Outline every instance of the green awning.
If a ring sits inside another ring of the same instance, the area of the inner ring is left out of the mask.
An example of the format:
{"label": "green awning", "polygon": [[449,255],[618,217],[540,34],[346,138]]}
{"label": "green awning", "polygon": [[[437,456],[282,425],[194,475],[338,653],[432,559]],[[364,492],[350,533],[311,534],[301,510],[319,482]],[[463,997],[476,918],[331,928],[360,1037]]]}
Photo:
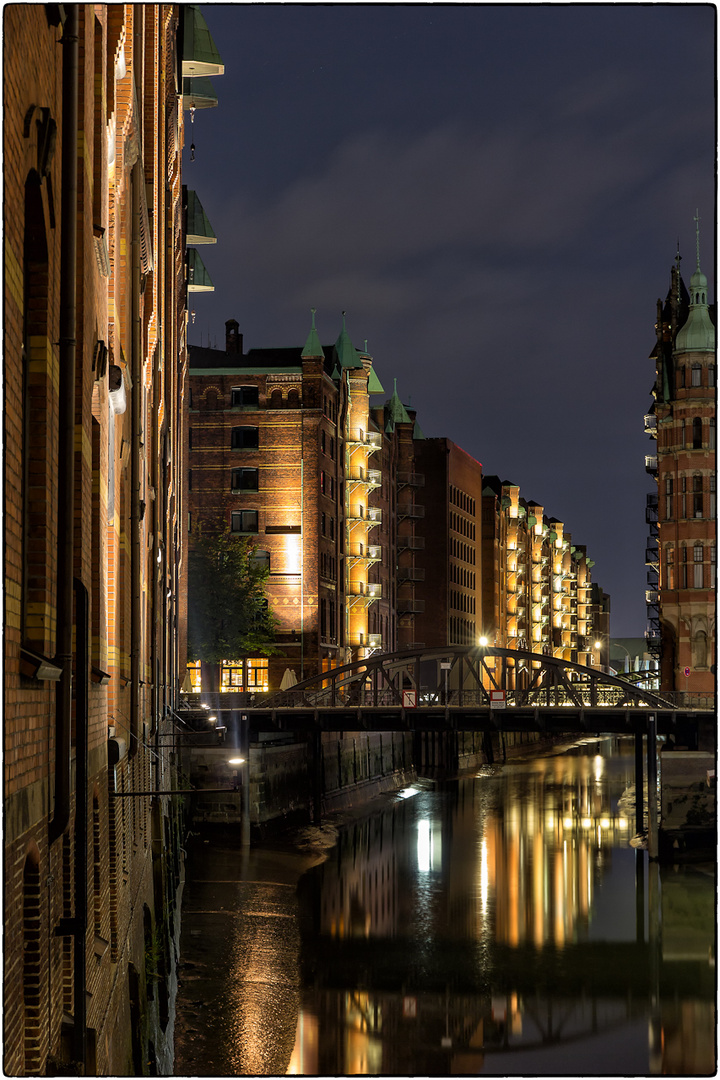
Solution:
{"label": "green awning", "polygon": [[217,238],[201,203],[195,191],[187,189],[187,198],[186,242],[190,245],[212,244],[217,242]]}
{"label": "green awning", "polygon": [[218,106],[218,97],[211,79],[206,77],[199,78],[183,78],[183,94],[182,99],[183,111],[187,111],[192,108],[203,109]]}
{"label": "green awning", "polygon": [[193,248],[187,248],[187,292],[203,292],[214,291],[214,286],[203,262],[198,252]]}
{"label": "green awning", "polygon": [[224,74],[224,65],[198,5],[180,5],[182,24],[182,76],[193,77]]}

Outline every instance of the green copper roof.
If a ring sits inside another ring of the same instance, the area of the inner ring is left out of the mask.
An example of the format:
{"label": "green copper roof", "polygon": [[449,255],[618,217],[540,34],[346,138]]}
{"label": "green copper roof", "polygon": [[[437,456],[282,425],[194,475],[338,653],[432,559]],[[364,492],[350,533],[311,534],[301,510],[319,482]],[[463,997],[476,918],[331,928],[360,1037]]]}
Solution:
{"label": "green copper roof", "polygon": [[385,392],[373,367],[370,370],[368,381],[368,394],[377,394]]}
{"label": "green copper roof", "polygon": [[715,351],[715,329],[710,318],[707,303],[707,279],[698,266],[690,281],[690,308],[688,318],[683,327],[677,332],[674,349],[675,353],[681,352],[704,351]]}
{"label": "green copper roof", "polygon": [[339,336],[335,344],[335,348],[337,352],[338,362],[342,368],[355,368],[362,367],[362,362],[350,339],[345,326],[345,312],[343,312],[343,325]]}
{"label": "green copper roof", "polygon": [[215,107],[218,103],[218,97],[211,80],[205,76],[197,78],[183,78],[183,92],[182,103],[184,112],[192,108],[201,109]]}
{"label": "green copper roof", "polygon": [[211,279],[199,254],[195,248],[187,248],[187,254],[188,258],[187,287],[187,292],[201,292],[214,291],[214,286]]}
{"label": "green copper roof", "polygon": [[425,436],[416,419],[414,423],[413,436],[413,440],[424,440]]}
{"label": "green copper roof", "polygon": [[315,317],[316,309],[312,307],[311,312],[312,316],[311,329],[302,352],[302,358],[324,358],[325,354],[321,345],[315,325]]}
{"label": "green copper roof", "polygon": [[696,210],[695,220],[696,226],[696,269],[690,280],[690,306],[688,318],[684,325],[677,333],[674,347],[675,352],[714,351],[715,345],[715,330],[708,312],[707,279],[700,267],[699,211]]}
{"label": "green copper roof", "polygon": [[182,16],[182,76],[192,77],[224,74],[224,65],[198,5],[180,5]]}
{"label": "green copper roof", "polygon": [[186,242],[191,245],[210,244],[217,242],[217,238],[198,197],[194,190],[187,190],[187,209]]}
{"label": "green copper roof", "polygon": [[395,378],[394,383],[394,391],[392,396],[385,404],[385,411],[394,424],[401,423],[411,423],[410,418],[397,393],[397,381]]}

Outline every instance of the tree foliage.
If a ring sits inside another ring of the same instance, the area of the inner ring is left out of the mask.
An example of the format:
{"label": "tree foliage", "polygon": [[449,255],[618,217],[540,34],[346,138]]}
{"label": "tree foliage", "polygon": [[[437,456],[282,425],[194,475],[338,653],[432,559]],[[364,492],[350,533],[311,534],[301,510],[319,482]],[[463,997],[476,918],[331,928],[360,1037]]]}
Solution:
{"label": "tree foliage", "polygon": [[223,531],[197,535],[189,557],[188,600],[188,659],[214,663],[250,655],[268,655],[276,651],[273,645],[276,623],[268,608],[265,587],[269,571],[266,563],[256,557],[256,546],[249,538],[235,535],[227,528]]}

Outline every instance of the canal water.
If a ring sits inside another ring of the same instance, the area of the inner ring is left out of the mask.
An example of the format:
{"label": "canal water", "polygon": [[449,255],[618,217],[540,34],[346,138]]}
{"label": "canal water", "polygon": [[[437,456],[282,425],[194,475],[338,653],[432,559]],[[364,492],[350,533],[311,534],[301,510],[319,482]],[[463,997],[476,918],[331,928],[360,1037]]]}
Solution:
{"label": "canal water", "polygon": [[232,835],[203,834],[191,837],[183,909],[180,976],[175,1032],[175,1075],[364,1075],[403,1076],[498,1075],[715,1075],[715,864],[659,866],[629,844],[634,832],[634,753],[632,739],[587,740],[564,753],[508,762],[451,782],[420,781],[362,819],[294,835],[295,847],[280,844],[243,850]]}

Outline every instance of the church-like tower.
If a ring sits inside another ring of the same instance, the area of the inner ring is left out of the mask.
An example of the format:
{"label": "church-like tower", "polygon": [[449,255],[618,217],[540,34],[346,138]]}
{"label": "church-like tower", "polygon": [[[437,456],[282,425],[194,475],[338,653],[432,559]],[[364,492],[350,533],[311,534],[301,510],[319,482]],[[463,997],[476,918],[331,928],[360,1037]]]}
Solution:
{"label": "church-like tower", "polygon": [[715,329],[709,311],[707,278],[700,268],[698,232],[696,269],[690,280],[689,295],[685,293],[679,271],[679,256],[673,271],[671,293],[664,308],[658,301],[655,398],[654,409],[658,457],[647,459],[657,478],[658,545],[657,550],[661,690],[712,693],[714,686],[716,575],[716,465],[715,396],[716,392]]}

